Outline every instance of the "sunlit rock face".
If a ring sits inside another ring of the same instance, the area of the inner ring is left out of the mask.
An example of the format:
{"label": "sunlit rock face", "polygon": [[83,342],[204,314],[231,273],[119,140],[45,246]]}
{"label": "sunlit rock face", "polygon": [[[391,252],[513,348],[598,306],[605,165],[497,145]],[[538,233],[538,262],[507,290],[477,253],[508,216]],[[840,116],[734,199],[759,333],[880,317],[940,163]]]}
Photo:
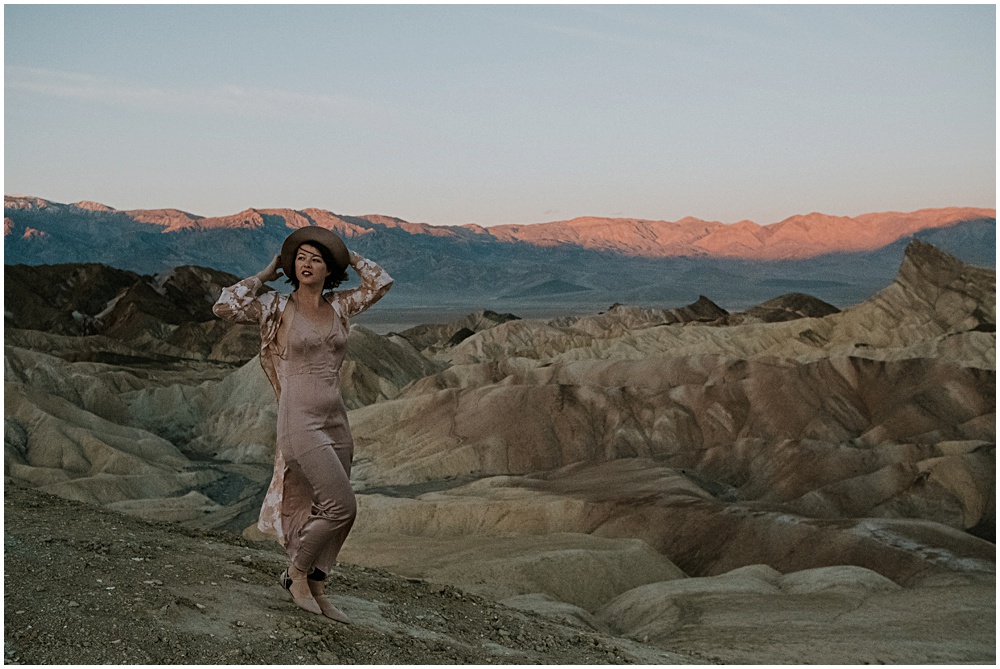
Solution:
{"label": "sunlit rock face", "polygon": [[771,225],[762,226],[747,220],[729,225],[687,217],[676,222],[588,217],[536,225],[498,225],[482,231],[498,239],[523,242],[550,247],[571,244],[590,249],[613,250],[624,254],[654,257],[693,255],[699,253],[731,257],[767,259],[809,257],[833,251],[874,249],[918,230],[948,226],[958,220],[994,216],[995,210],[956,208],[906,213],[891,212],[867,214],[853,218],[815,213],[794,216]]}

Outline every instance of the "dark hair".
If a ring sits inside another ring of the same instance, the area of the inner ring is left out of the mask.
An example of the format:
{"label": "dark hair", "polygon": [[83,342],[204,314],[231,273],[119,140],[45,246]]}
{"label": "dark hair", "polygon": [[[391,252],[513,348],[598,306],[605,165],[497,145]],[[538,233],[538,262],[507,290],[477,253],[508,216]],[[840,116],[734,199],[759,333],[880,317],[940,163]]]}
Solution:
{"label": "dark hair", "polygon": [[[338,277],[337,272],[338,265],[334,259],[332,253],[323,245],[319,243],[310,241],[306,241],[299,245],[295,250],[294,255],[297,256],[299,250],[302,246],[307,244],[318,249],[325,265],[331,272],[326,278],[324,284],[324,290],[329,290],[335,288],[348,279],[345,267]],[[294,256],[292,261],[293,272],[292,276],[287,277],[287,282],[292,284],[294,290],[297,290],[299,286],[299,281],[297,277],[294,273]]]}

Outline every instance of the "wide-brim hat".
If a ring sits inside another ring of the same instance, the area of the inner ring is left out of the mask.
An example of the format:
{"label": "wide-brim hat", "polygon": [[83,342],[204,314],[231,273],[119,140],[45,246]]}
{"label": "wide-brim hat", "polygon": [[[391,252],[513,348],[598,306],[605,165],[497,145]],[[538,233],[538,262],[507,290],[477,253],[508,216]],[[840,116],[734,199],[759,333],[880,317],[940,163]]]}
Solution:
{"label": "wide-brim hat", "polygon": [[334,276],[338,276],[344,272],[350,263],[349,252],[343,240],[336,234],[328,229],[316,226],[305,226],[291,233],[283,242],[280,255],[280,263],[285,276],[289,278],[294,277],[295,257],[298,247],[304,243],[310,243],[322,246],[328,250],[338,266],[328,268]]}

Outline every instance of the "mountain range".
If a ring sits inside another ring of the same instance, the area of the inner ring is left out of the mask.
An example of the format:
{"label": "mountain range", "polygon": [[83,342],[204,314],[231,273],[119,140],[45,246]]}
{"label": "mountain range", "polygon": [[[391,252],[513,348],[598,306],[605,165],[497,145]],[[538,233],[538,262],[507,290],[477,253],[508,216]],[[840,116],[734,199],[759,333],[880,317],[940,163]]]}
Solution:
{"label": "mountain range", "polygon": [[478,308],[556,315],[622,302],[664,305],[693,302],[704,293],[726,309],[740,309],[773,297],[776,292],[806,292],[839,306],[864,300],[891,281],[909,239],[921,238],[973,265],[995,266],[995,209],[951,208],[865,214],[854,218],[810,213],[765,226],[746,220],[731,225],[688,217],[674,222],[621,218],[585,218],[528,225],[438,226],[381,215],[349,216],[318,209],[248,209],[230,216],[204,217],[173,209],[121,211],[92,201],[64,204],[28,196],[5,196],[4,264],[98,263],[145,274],[165,273],[181,265],[200,265],[243,277],[264,267],[290,230],[311,224],[337,231],[355,250],[385,266],[398,281],[380,311],[431,308],[457,314]]}

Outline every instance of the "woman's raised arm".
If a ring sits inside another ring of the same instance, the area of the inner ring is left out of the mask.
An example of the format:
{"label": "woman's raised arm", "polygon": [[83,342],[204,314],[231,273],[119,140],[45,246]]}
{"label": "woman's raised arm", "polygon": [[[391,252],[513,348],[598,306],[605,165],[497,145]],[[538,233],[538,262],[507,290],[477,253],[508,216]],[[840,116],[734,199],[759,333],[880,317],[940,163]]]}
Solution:
{"label": "woman's raised arm", "polygon": [[275,256],[271,263],[257,274],[242,280],[234,285],[224,288],[219,298],[213,307],[213,311],[218,317],[236,322],[255,323],[259,321],[262,311],[261,305],[256,295],[257,291],[264,282],[275,280],[281,276],[278,266],[280,256]]}
{"label": "woman's raised arm", "polygon": [[384,296],[392,286],[394,281],[385,270],[374,262],[350,251],[350,264],[358,273],[361,279],[361,285],[353,289],[335,292],[331,301],[335,301],[340,305],[343,316],[349,318],[360,314]]}

